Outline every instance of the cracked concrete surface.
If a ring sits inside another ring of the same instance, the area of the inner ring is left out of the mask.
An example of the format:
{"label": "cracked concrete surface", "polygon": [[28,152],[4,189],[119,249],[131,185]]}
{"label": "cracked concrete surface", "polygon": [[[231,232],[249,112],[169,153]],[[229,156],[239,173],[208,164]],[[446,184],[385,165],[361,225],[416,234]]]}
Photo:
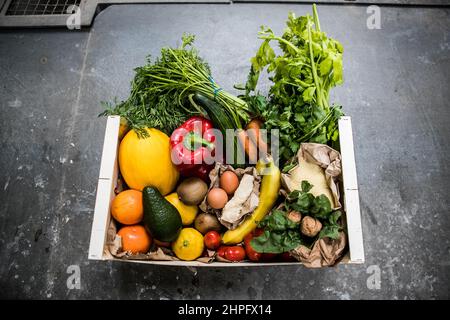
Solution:
{"label": "cracked concrete surface", "polygon": [[[450,188],[448,184],[450,172],[446,163],[449,155],[450,117],[448,84],[450,80],[450,29],[448,8],[381,7],[381,30],[369,30],[366,26],[367,15],[364,6],[318,6],[323,29],[344,44],[345,84],[334,90],[332,100],[342,104],[346,113],[352,115],[366,255],[366,265],[346,265],[320,270],[310,270],[296,266],[259,268],[199,269],[194,272],[185,268],[152,266],[124,263],[88,261],[87,254],[105,123],[105,119],[96,117],[103,110],[99,102],[126,98],[134,67],[141,65],[147,55],[157,56],[162,46],[179,44],[182,32],[197,34],[196,45],[205,59],[210,62],[215,79],[222,87],[232,90],[232,84],[245,81],[250,58],[258,46],[256,35],[259,25],[266,24],[279,33],[290,9],[301,15],[310,11],[310,5],[288,4],[233,4],[229,5],[134,5],[112,6],[100,13],[91,29],[78,32],[62,30],[14,30],[0,32],[0,168],[0,297],[54,299],[52,298],[228,299],[232,298],[265,299],[429,299],[450,297]],[[68,290],[66,269],[71,265],[79,265],[81,273],[81,289]],[[374,264],[381,270],[380,289],[369,289],[367,269]]]}

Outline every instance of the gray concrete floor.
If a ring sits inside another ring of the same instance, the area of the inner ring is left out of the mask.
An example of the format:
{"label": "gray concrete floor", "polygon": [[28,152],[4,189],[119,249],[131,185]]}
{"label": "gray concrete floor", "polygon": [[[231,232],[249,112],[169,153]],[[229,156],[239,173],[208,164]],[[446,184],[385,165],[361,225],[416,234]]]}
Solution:
{"label": "gray concrete floor", "polygon": [[[112,6],[100,13],[91,29],[78,32],[63,30],[24,30],[0,32],[0,259],[0,298],[114,298],[173,299],[186,298],[317,299],[411,299],[450,298],[450,171],[448,167],[450,128],[450,38],[449,9],[381,7],[381,30],[368,30],[366,8],[362,6],[319,6],[322,28],[342,42],[345,48],[345,85],[334,90],[332,100],[342,104],[347,114],[353,117],[355,145],[367,264],[312,270],[297,266],[257,268],[198,269],[196,273],[185,268],[88,261],[87,255],[105,123],[105,119],[96,117],[101,110],[100,101],[127,97],[134,67],[142,64],[147,54],[157,55],[161,46],[179,44],[182,32],[195,33],[201,54],[210,62],[216,81],[231,91],[233,83],[245,81],[250,58],[258,46],[256,35],[259,26],[266,23],[279,33],[290,9],[301,15],[311,10],[309,5],[232,4],[228,5],[140,5]],[[70,264],[81,268],[81,289],[68,289],[66,283]],[[382,271],[380,289],[367,288],[368,268],[374,264]]]}

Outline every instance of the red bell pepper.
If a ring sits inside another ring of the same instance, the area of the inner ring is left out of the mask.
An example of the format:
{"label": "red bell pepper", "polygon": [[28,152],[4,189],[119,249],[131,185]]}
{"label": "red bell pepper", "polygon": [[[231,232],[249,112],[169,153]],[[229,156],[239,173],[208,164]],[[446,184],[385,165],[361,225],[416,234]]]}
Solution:
{"label": "red bell pepper", "polygon": [[175,164],[181,175],[188,177],[194,176],[200,178],[205,181],[208,181],[208,176],[214,165],[215,144],[216,138],[213,131],[213,125],[211,121],[202,117],[196,116],[189,119],[173,132],[170,138],[171,153],[172,161]]}

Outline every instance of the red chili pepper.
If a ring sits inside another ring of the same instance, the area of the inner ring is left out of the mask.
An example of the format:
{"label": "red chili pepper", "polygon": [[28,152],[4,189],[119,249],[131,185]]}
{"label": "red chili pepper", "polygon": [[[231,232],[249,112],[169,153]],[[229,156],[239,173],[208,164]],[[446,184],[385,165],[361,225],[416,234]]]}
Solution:
{"label": "red chili pepper", "polygon": [[215,143],[216,139],[213,130],[213,125],[211,121],[199,116],[196,116],[189,119],[173,132],[170,138],[171,153],[172,161],[183,176],[188,177],[195,176],[200,178],[205,181],[208,181],[208,174],[214,166]]}

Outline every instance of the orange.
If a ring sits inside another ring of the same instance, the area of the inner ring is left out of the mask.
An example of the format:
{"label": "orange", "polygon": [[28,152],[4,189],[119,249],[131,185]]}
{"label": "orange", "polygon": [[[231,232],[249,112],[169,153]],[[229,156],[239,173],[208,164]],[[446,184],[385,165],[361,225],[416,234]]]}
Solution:
{"label": "orange", "polygon": [[152,239],[143,226],[139,225],[135,225],[131,226],[124,226],[119,230],[118,234],[122,239],[122,247],[123,251],[129,251],[134,254],[141,253],[146,253],[148,252],[152,242]]}
{"label": "orange", "polygon": [[134,190],[126,190],[118,194],[113,200],[111,206],[111,213],[114,218],[119,222],[126,225],[131,225],[139,223],[143,218],[143,205],[142,192]]}

